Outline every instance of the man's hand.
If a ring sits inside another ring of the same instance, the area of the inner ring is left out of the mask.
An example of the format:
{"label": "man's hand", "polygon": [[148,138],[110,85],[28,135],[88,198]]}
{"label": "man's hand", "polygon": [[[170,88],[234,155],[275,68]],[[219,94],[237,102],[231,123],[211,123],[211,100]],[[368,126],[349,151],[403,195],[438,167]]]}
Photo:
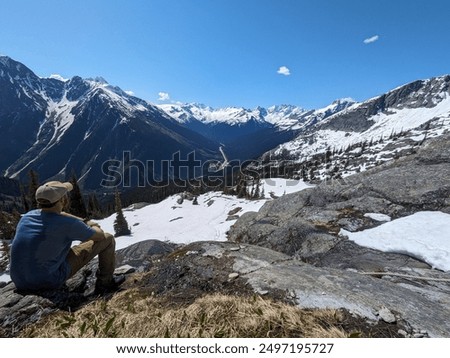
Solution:
{"label": "man's hand", "polygon": [[89,220],[84,222],[86,223],[86,224],[91,227],[96,227],[100,228],[100,225],[97,223],[93,221]]}
{"label": "man's hand", "polygon": [[105,235],[104,231],[98,226],[100,225],[91,226],[91,228],[96,232],[88,239],[95,241],[100,241],[106,238]]}
{"label": "man's hand", "polygon": [[82,218],[71,214],[66,212],[61,212],[61,215],[68,216],[66,217],[71,217],[79,220],[82,221],[89,226],[92,227],[96,226],[96,227],[100,228],[100,225],[97,223],[93,221],[89,220],[85,218],[85,219]]}

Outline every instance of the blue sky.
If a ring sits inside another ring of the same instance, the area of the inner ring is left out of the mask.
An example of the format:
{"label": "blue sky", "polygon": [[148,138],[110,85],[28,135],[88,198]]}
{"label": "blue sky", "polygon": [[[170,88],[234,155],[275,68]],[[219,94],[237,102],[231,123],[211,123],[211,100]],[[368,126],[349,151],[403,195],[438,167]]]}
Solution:
{"label": "blue sky", "polygon": [[0,53],[22,62],[42,77],[59,74],[67,78],[77,75],[84,77],[102,76],[110,83],[154,103],[175,101],[204,103],[213,107],[240,106],[248,108],[278,104],[293,104],[309,109],[323,107],[339,97],[353,97],[360,102],[411,81],[450,73],[450,27],[448,23],[450,0],[216,0],[45,0],[0,0],[1,17],[0,36]]}

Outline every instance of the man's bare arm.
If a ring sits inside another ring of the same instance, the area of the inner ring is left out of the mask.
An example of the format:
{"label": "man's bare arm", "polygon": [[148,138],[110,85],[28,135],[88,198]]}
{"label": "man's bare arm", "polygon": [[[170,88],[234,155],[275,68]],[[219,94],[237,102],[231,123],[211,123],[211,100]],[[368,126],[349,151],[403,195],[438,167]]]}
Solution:
{"label": "man's bare arm", "polygon": [[85,219],[81,218],[66,212],[61,212],[61,215],[74,218],[79,220],[85,222],[86,225],[90,226],[95,232],[88,240],[99,241],[105,239],[105,234],[98,223],[89,220],[85,221]]}

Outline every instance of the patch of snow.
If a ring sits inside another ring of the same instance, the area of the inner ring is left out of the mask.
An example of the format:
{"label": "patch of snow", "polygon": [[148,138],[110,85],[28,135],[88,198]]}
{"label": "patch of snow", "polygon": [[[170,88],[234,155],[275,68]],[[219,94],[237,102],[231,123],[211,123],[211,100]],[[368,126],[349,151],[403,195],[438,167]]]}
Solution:
{"label": "patch of snow", "polygon": [[439,211],[432,212],[428,211],[424,211],[388,222],[374,228],[365,230],[358,232],[351,232],[341,229],[340,234],[346,236],[359,245],[375,249],[386,252],[391,252],[404,253],[422,259],[433,267],[445,271],[450,271],[450,215]]}
{"label": "patch of snow", "polygon": [[10,282],[11,280],[10,275],[6,273],[2,273],[1,275],[0,273],[0,282]]}
{"label": "patch of snow", "polygon": [[[53,122],[52,126],[54,129],[51,139],[46,141],[47,143],[45,147],[41,150],[40,154],[44,153],[56,144],[60,142],[64,134],[70,127],[73,123],[75,118],[71,111],[78,103],[78,101],[69,101],[65,95],[61,100],[56,102],[46,96],[42,91],[41,94],[47,101],[47,107],[45,120],[40,125],[40,127],[36,136],[36,141],[27,151],[32,151],[36,145],[39,145],[42,139],[41,136],[44,128],[49,122]],[[38,156],[29,162],[28,166],[23,167],[22,169],[16,172],[11,172],[9,167],[6,171],[7,175],[14,177],[18,176],[20,173],[28,168],[30,164],[37,160],[40,157]]]}
{"label": "patch of snow", "polygon": [[136,111],[145,111],[148,109],[141,104],[137,103],[131,102],[130,96],[127,97],[123,96],[123,93],[117,93],[119,90],[105,83],[96,82],[96,85],[103,90],[104,94],[108,96],[111,101],[115,103],[118,107],[123,109],[126,113],[130,115]]}
{"label": "patch of snow", "polygon": [[265,196],[267,199],[271,198],[270,193],[278,197],[286,194],[290,194],[296,192],[309,188],[314,186],[301,180],[284,179],[276,178],[269,178],[263,180],[264,185],[263,185]]}
{"label": "patch of snow", "polygon": [[302,118],[308,111],[302,108],[296,106],[286,105],[280,106],[272,106],[267,109],[267,113],[264,120],[278,127],[283,130],[286,130],[295,126],[299,126],[299,122]]}
{"label": "patch of snow", "polygon": [[51,79],[55,79],[62,82],[67,82],[71,79],[67,79],[58,74],[53,74],[48,77]]}

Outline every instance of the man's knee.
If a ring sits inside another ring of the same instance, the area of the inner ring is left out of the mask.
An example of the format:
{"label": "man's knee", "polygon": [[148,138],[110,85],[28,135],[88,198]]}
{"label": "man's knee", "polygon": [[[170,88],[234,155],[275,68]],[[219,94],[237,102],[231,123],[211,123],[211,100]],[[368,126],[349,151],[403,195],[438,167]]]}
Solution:
{"label": "man's knee", "polygon": [[108,247],[110,247],[111,246],[114,250],[115,248],[116,244],[114,236],[112,234],[108,233],[105,232],[105,241],[106,239],[109,243]]}

